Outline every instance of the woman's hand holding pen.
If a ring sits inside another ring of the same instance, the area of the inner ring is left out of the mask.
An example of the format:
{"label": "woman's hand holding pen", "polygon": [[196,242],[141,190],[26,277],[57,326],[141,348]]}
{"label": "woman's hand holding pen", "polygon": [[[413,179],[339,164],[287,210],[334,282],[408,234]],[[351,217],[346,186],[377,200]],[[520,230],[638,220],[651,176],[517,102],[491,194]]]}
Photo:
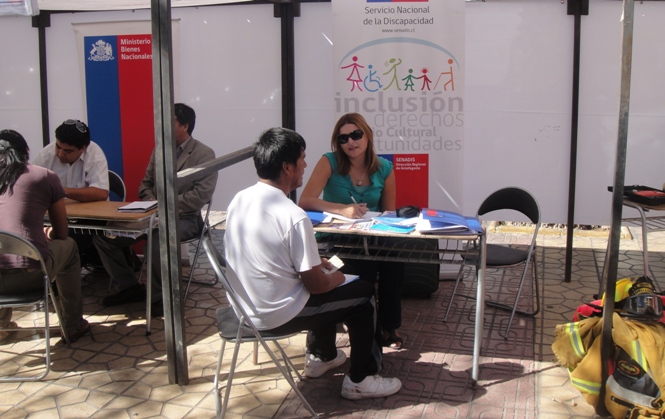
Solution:
{"label": "woman's hand holding pen", "polygon": [[344,217],[348,218],[359,219],[363,218],[364,214],[368,211],[367,205],[363,203],[361,204],[350,204],[341,206],[338,210],[334,211]]}
{"label": "woman's hand holding pen", "polygon": [[362,218],[368,210],[366,203],[361,203],[359,204],[351,192],[349,190],[349,195],[353,203],[353,204],[344,209],[344,212],[347,212],[347,214],[341,214],[347,218],[351,218],[358,219]]}

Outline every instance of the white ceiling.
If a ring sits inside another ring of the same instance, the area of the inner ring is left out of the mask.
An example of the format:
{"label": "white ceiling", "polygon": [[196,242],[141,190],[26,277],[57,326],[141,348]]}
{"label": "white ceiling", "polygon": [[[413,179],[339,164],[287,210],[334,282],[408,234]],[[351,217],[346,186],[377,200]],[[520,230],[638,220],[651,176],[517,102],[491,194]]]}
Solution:
{"label": "white ceiling", "polygon": [[[149,9],[151,6],[151,0],[52,0],[38,0],[38,4],[39,10],[65,10],[88,11],[111,10],[120,10]],[[180,7],[209,5],[250,1],[251,0],[171,0],[171,7]]]}

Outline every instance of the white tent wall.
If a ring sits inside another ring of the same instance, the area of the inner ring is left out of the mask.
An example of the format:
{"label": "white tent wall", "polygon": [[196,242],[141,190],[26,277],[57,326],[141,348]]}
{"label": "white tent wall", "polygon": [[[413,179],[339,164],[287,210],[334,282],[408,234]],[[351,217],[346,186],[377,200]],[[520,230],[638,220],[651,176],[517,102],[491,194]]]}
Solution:
{"label": "white tent wall", "polygon": [[[580,99],[579,153],[577,195],[580,206],[575,216],[580,222],[610,224],[611,196],[606,187],[613,184],[616,156],[621,69],[622,24],[620,20],[623,6],[621,1],[592,0],[589,21],[583,21],[582,32],[582,69]],[[665,39],[665,2],[636,2],[634,14],[631,85],[627,143],[625,185],[646,185],[661,188],[665,180],[665,166],[662,159],[665,154],[665,46],[661,40]],[[637,212],[623,207],[624,216],[638,217]]]}
{"label": "white tent wall", "polygon": [[[556,1],[524,1],[469,3],[466,7],[466,80],[465,145],[465,210],[472,213],[485,196],[497,188],[508,185],[522,186],[536,194],[545,222],[565,222],[567,213],[571,125],[573,38],[573,16],[566,16],[566,5]],[[580,102],[575,223],[609,225],[612,195],[606,190],[613,182],[618,127],[621,45],[622,1],[590,0],[589,16],[582,16]],[[662,159],[665,154],[665,79],[659,75],[665,70],[665,45],[656,39],[665,39],[665,2],[635,2],[635,15],[631,100],[625,185],[638,184],[660,187],[665,180]]]}
{"label": "white tent wall", "polygon": [[[466,3],[466,49],[465,148],[463,212],[471,215],[489,192],[507,185],[526,187],[537,196],[546,222],[566,222],[567,212],[572,90],[573,17],[566,14],[567,5],[559,0],[490,0]],[[281,124],[280,25],[269,4],[172,9],[172,16],[180,21],[180,73],[176,99],[192,105],[198,114],[195,136],[212,146],[219,156],[249,145],[263,129]],[[576,210],[575,223],[609,225],[611,196],[606,187],[612,183],[618,125],[619,71],[621,52],[621,1],[590,0],[590,15],[582,17],[582,37]],[[636,2],[635,25],[626,184],[662,185],[665,178],[661,157],[665,155],[665,42],[665,2]],[[333,32],[331,3],[304,3],[295,21],[296,127],[308,142],[307,152],[310,172],[320,155],[329,149],[329,138],[333,123]],[[37,32],[27,17],[0,17],[0,87],[0,128],[14,128],[25,135],[33,151],[41,149],[40,105],[37,42]],[[75,39],[71,23],[151,19],[149,10],[53,14],[46,32],[49,81],[49,105],[51,132],[65,118],[85,117]],[[236,191],[255,182],[255,173],[250,160],[224,170],[215,197],[215,209],[224,209]]]}
{"label": "white tent wall", "polygon": [[31,18],[20,16],[5,16],[0,18],[0,56],[3,57],[0,63],[0,129],[13,129],[19,131],[27,140],[31,151],[40,150],[42,146],[40,120],[40,95],[39,52],[37,30],[31,27]]}

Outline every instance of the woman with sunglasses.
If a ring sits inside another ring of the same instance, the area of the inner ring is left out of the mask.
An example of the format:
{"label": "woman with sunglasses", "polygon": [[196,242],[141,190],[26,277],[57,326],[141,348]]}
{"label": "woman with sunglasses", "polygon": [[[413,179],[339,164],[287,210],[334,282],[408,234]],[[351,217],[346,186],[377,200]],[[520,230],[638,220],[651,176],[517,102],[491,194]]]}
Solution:
{"label": "woman with sunglasses", "polygon": [[[299,206],[306,210],[331,212],[350,218],[359,219],[368,211],[395,211],[396,186],[392,162],[377,156],[373,143],[373,133],[363,116],[357,113],[350,113],[342,116],[337,122],[333,130],[331,141],[332,152],[327,152],[318,162],[299,200]],[[344,272],[361,275],[359,276],[375,282],[378,274],[378,318],[383,345],[398,349],[402,347],[403,340],[396,331],[401,325],[401,291],[403,276],[403,264],[399,263],[350,260],[345,260]]]}

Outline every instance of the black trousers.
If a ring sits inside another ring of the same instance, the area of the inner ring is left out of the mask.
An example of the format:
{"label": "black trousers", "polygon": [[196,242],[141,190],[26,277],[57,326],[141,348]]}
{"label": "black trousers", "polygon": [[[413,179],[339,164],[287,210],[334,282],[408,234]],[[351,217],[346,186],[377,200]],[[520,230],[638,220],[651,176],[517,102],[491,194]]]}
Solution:
{"label": "black trousers", "polygon": [[336,356],[336,332],[338,323],[343,323],[347,325],[351,350],[349,375],[354,381],[361,380],[367,376],[376,374],[380,371],[382,357],[379,336],[375,327],[374,286],[373,282],[360,279],[322,294],[311,295],[306,305],[298,315],[284,325],[268,330],[272,333],[295,333],[304,330],[308,330],[307,343],[307,352],[316,356],[325,361],[333,360]]}

